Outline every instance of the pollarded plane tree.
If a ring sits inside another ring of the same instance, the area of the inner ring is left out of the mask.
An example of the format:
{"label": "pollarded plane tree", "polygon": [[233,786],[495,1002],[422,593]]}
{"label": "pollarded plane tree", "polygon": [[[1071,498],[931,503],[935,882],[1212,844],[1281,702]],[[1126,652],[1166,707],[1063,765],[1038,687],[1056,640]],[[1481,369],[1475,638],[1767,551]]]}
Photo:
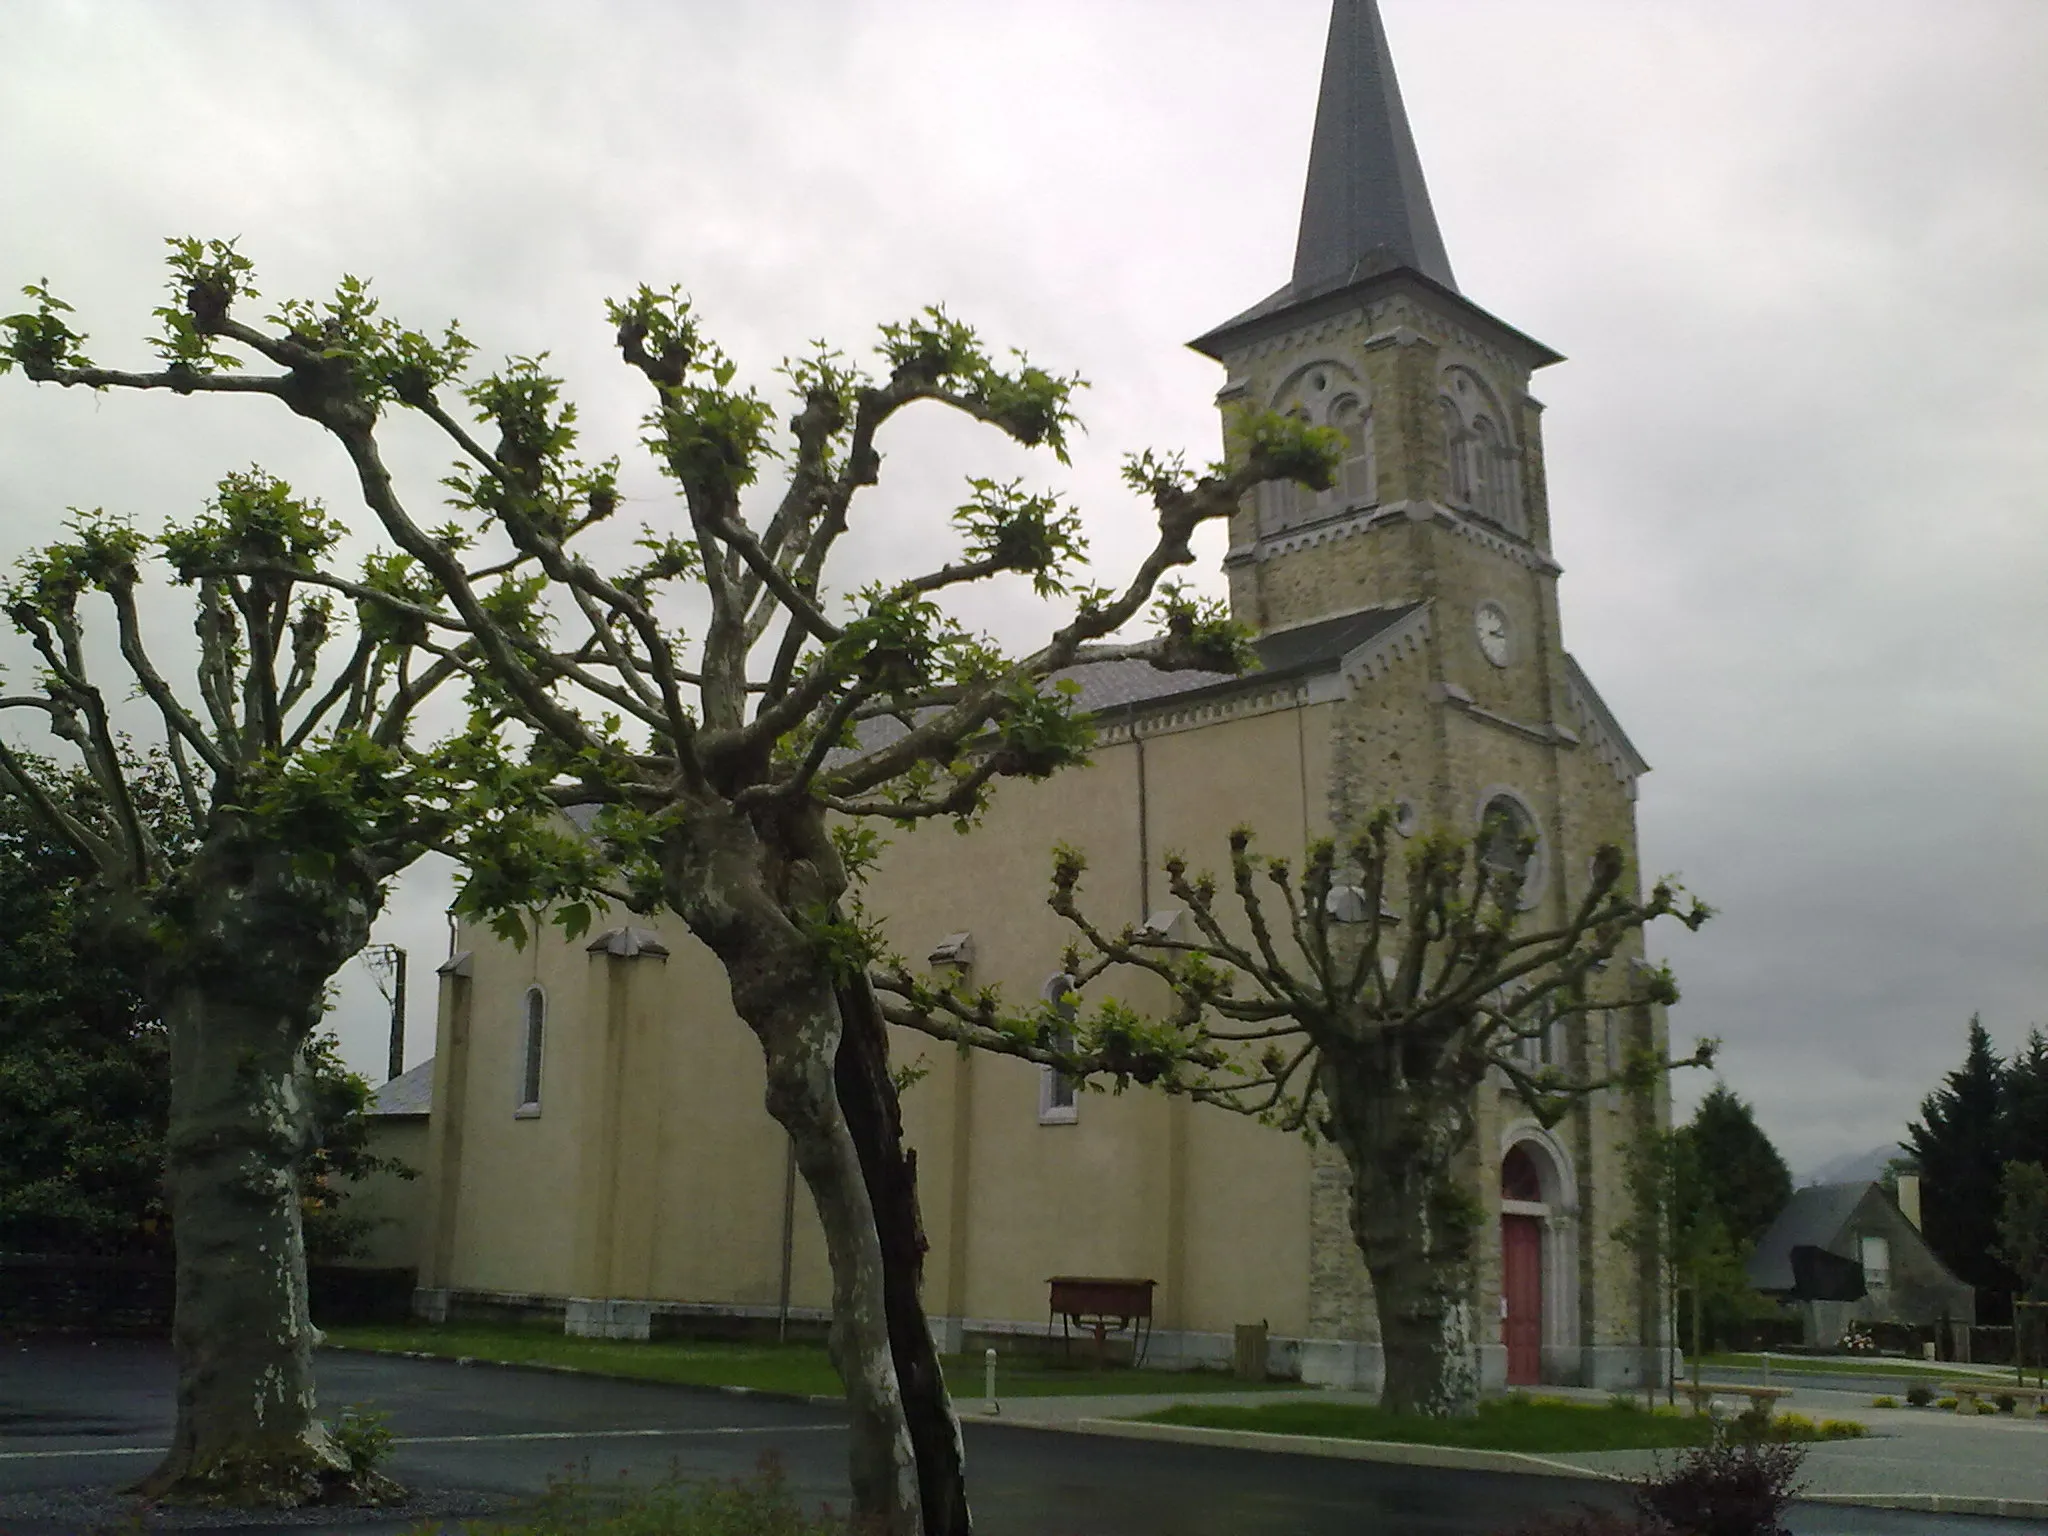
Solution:
{"label": "pollarded plane tree", "polygon": [[1679,1062],[1641,1051],[1617,1068],[1593,1070],[1567,1052],[1533,1049],[1589,1012],[1676,1000],[1675,983],[1663,967],[1610,966],[1629,935],[1665,915],[1696,929],[1709,911],[1668,880],[1641,899],[1617,847],[1599,849],[1586,890],[1562,924],[1532,922],[1521,900],[1532,845],[1504,821],[1487,826],[1473,845],[1441,833],[1422,838],[1403,861],[1391,852],[1393,813],[1382,810],[1346,839],[1314,842],[1297,873],[1287,859],[1261,857],[1244,829],[1231,834],[1228,894],[1176,854],[1164,866],[1190,931],[1104,930],[1081,907],[1082,855],[1068,848],[1057,856],[1050,903],[1080,934],[1065,960],[1076,993],[1109,972],[1148,972],[1172,997],[1168,1009],[1150,1018],[1114,998],[1076,1018],[1072,1007],[1008,1011],[994,989],[967,989],[889,966],[876,977],[890,1021],[967,1046],[1015,1055],[1119,1088],[1134,1080],[1330,1142],[1351,1172],[1350,1226],[1372,1280],[1384,1357],[1384,1402],[1396,1410],[1438,1415],[1472,1412],[1476,1406],[1475,1255],[1481,1214],[1469,1165],[1481,1088],[1493,1076],[1551,1124],[1576,1100],[1615,1081],[1645,1086],[1657,1073],[1711,1059],[1711,1042]]}
{"label": "pollarded plane tree", "polygon": [[[256,1503],[325,1501],[379,1493],[382,1483],[357,1475],[316,1416],[300,1199],[299,1167],[315,1134],[310,1056],[331,976],[364,944],[391,877],[431,846],[454,851],[498,814],[477,796],[478,772],[493,759],[488,716],[428,747],[415,744],[413,719],[442,684],[462,678],[466,659],[378,604],[339,605],[310,580],[334,555],[341,527],[278,480],[256,471],[229,475],[204,513],[154,540],[102,513],[75,517],[66,536],[25,560],[5,592],[6,613],[40,664],[0,699],[0,790],[90,871],[78,896],[81,918],[124,964],[145,1008],[168,1032],[170,1095],[164,1174],[176,1256],[177,1422],[169,1454],[138,1486],[151,1496]],[[149,617],[169,599],[149,578],[163,566],[191,593],[195,642],[174,666],[151,654]],[[361,587],[405,590],[405,561],[374,558]]]}
{"label": "pollarded plane tree", "polygon": [[[631,560],[610,560],[579,534],[617,509],[616,463],[584,464],[559,380],[522,358],[454,393],[434,363],[448,350],[380,318],[362,285],[348,279],[328,304],[287,303],[260,327],[236,316],[250,267],[229,245],[178,245],[169,366],[148,374],[94,368],[50,298],[13,322],[12,358],[33,379],[67,385],[269,395],[326,430],[353,464],[366,507],[432,582],[436,601],[407,610],[473,653],[559,780],[558,801],[597,806],[592,829],[612,872],[597,880],[523,844],[472,879],[459,901],[521,933],[524,911],[552,902],[559,919],[587,922],[590,897],[672,909],[725,966],[735,1009],[757,1038],[766,1065],[768,1109],[787,1132],[823,1228],[834,1286],[831,1349],[849,1396],[855,1515],[892,1536],[968,1530],[958,1433],[918,1294],[924,1242],[880,1014],[864,971],[875,940],[851,893],[884,825],[975,817],[1001,778],[1041,778],[1084,758],[1091,731],[1054,675],[1091,659],[1142,658],[1157,666],[1235,670],[1246,662],[1245,636],[1220,611],[1160,582],[1191,559],[1190,538],[1266,479],[1326,485],[1335,446],[1327,433],[1272,415],[1245,415],[1231,465],[1194,474],[1177,458],[1138,454],[1124,472],[1156,527],[1151,547],[1120,586],[1085,584],[1079,514],[1053,495],[978,479],[953,517],[957,544],[915,574],[835,593],[830,568],[881,470],[880,438],[899,413],[919,404],[955,412],[1065,462],[1076,380],[991,356],[970,329],[935,309],[881,331],[874,374],[823,348],[782,368],[794,409],[781,433],[769,400],[743,385],[679,291],[644,288],[608,308],[619,351],[650,391],[644,441],[677,493],[668,524],[645,529]],[[428,526],[386,466],[378,430],[394,410],[424,417],[453,447],[456,525]],[[552,651],[509,632],[461,561],[475,538],[489,538],[543,577]],[[955,616],[960,603],[999,577],[1022,578],[1063,617],[1035,649],[1006,652]],[[741,499],[775,460],[784,484],[749,517]],[[1149,639],[1118,638],[1151,605],[1161,626]],[[685,636],[678,620],[694,608],[703,630]]]}

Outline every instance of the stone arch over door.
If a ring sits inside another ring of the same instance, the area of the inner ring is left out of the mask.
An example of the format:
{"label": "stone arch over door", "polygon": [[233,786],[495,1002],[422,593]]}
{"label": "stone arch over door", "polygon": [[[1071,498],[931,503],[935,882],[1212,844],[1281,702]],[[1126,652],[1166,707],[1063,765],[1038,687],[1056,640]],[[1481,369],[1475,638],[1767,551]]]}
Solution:
{"label": "stone arch over door", "polygon": [[[1580,1374],[1578,1224],[1578,1185],[1572,1158],[1561,1142],[1532,1118],[1510,1124],[1502,1131],[1497,1168],[1501,1182],[1500,1269],[1499,1307],[1504,1326],[1500,1342],[1511,1347],[1510,1380],[1515,1384],[1575,1384]],[[1537,1317],[1516,1316],[1517,1338],[1511,1342],[1507,1332],[1509,1302],[1529,1303],[1532,1287],[1526,1283],[1526,1264],[1536,1265]],[[1511,1263],[1524,1281],[1517,1297],[1508,1295]]]}

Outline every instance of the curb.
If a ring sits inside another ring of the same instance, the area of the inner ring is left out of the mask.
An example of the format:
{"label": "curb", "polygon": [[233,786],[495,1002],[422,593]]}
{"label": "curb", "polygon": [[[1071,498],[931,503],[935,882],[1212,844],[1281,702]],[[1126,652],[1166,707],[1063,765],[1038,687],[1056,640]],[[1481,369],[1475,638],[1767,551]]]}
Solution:
{"label": "curb", "polygon": [[[1108,1419],[1082,1419],[1056,1423],[1029,1424],[1013,1420],[1010,1427],[1050,1429],[1115,1438],[1161,1441],[1233,1449],[1464,1470],[1572,1478],[1587,1481],[1630,1483],[1629,1477],[1533,1454],[1314,1436],[1302,1436]],[[1806,1493],[1798,1495],[1798,1503],[2035,1520],[2048,1519],[2048,1501],[1990,1496],[1918,1493]]]}
{"label": "curb", "polygon": [[1804,1503],[1882,1508],[1933,1514],[1954,1514],[2038,1520],[2048,1519],[2048,1501],[1987,1496],[1911,1493],[1892,1494],[1802,1494],[1799,1501]]}
{"label": "curb", "polygon": [[1161,1441],[1214,1447],[1443,1468],[1567,1477],[1590,1481],[1627,1481],[1611,1473],[1529,1453],[1318,1436],[1293,1435],[1124,1420],[1083,1418],[1065,1423],[1015,1426],[1053,1428],[1107,1437]]}

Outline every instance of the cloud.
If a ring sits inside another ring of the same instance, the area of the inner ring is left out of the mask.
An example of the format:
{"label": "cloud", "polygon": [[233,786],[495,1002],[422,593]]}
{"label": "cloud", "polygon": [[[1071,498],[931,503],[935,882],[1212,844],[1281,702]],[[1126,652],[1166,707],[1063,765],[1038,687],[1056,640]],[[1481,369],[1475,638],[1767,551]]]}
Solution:
{"label": "cloud", "polygon": [[[2048,810],[2040,630],[2047,405],[2048,13],[2032,0],[1824,5],[1815,1],[1383,0],[1407,100],[1453,260],[1469,296],[1572,357],[1540,377],[1567,639],[1654,765],[1639,808],[1647,862],[1681,869],[1726,916],[1670,950],[1688,991],[1676,1028],[1728,1038],[1727,1075],[1801,1165],[1896,1134],[1978,1008],[2008,1044],[2040,1017]],[[758,373],[818,335],[857,347],[875,322],[941,299],[999,341],[1089,377],[1089,435],[1069,476],[953,425],[921,424],[888,443],[890,485],[861,558],[874,571],[935,539],[968,471],[1054,478],[1084,504],[1104,564],[1127,564],[1143,532],[1113,475],[1120,450],[1147,444],[1213,451],[1215,368],[1179,344],[1274,287],[1288,264],[1326,11],[1320,1],[1085,4],[800,3],[735,7],[128,2],[0,10],[0,53],[16,63],[0,108],[0,283],[49,274],[80,308],[104,356],[129,351],[155,298],[157,240],[185,232],[240,235],[276,297],[365,272],[405,317],[460,316],[488,353],[549,351],[581,401],[595,447],[631,455],[640,399],[607,350],[599,303],[639,280],[685,283],[730,351]],[[194,506],[219,474],[254,458],[346,507],[344,468],[329,445],[256,404],[205,411],[162,400],[67,398],[0,388],[0,556],[46,537],[65,505],[107,504],[150,518]],[[438,956],[443,883],[406,885],[379,933]],[[353,988],[344,1022],[352,1060],[382,1060],[377,1009]],[[1018,637],[1035,616],[1012,600],[984,620]],[[431,988],[415,987],[414,1055],[427,1049]],[[436,474],[438,456],[416,442],[399,455],[408,476]],[[628,486],[653,511],[658,485],[639,468]]]}

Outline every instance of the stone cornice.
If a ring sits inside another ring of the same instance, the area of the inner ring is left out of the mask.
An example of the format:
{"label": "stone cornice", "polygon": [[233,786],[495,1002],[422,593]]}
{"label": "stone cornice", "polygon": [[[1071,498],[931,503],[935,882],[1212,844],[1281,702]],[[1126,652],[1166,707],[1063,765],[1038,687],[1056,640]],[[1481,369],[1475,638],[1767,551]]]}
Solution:
{"label": "stone cornice", "polygon": [[1636,778],[1649,771],[1649,766],[1634,747],[1574,660],[1567,656],[1566,692],[1568,704],[1580,724],[1582,735],[1594,754],[1634,796]]}
{"label": "stone cornice", "polygon": [[1232,548],[1224,558],[1225,569],[1258,563],[1347,538],[1380,524],[1402,521],[1431,521],[1473,543],[1526,568],[1550,576],[1560,575],[1563,567],[1532,545],[1431,500],[1410,500],[1353,508]]}
{"label": "stone cornice", "polygon": [[1344,657],[1340,665],[1341,675],[1352,690],[1382,678],[1400,661],[1419,653],[1431,634],[1431,605],[1425,602],[1406,618],[1382,632]]}
{"label": "stone cornice", "polygon": [[1504,377],[1520,385],[1529,373],[1528,360],[1515,357],[1471,326],[1462,325],[1435,306],[1422,304],[1405,295],[1397,295],[1338,313],[1323,315],[1226,352],[1222,359],[1232,377],[1240,376],[1263,359],[1335,339],[1362,328],[1369,333],[1359,342],[1362,347],[1427,340],[1441,346],[1452,347],[1506,370]]}
{"label": "stone cornice", "polygon": [[1198,729],[1226,721],[1287,710],[1319,701],[1315,677],[1295,676],[1261,685],[1257,674],[1249,675],[1241,688],[1211,690],[1180,696],[1168,695],[1154,702],[1132,708],[1115,721],[1099,723],[1097,741],[1102,746],[1118,745],[1135,739]]}
{"label": "stone cornice", "polygon": [[1438,683],[1431,686],[1431,697],[1464,715],[1491,726],[1545,745],[1579,746],[1581,738],[1566,727],[1520,721],[1477,704],[1468,690],[1454,683]]}

